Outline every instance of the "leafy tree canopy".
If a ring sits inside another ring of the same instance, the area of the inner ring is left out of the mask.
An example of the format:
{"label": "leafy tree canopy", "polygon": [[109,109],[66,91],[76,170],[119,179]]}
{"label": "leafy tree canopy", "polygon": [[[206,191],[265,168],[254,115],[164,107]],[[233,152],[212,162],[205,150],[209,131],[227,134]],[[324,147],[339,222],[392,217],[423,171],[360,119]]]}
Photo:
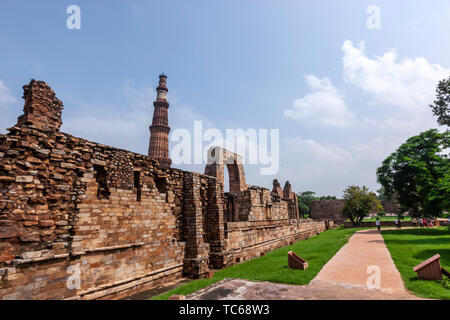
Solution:
{"label": "leafy tree canopy", "polygon": [[383,208],[376,194],[372,192],[365,186],[361,187],[353,185],[348,187],[344,192],[344,202],[343,213],[353,224],[358,225],[362,220],[366,216],[373,210],[382,212]]}
{"label": "leafy tree canopy", "polygon": [[385,195],[389,195],[396,194],[396,197],[403,210],[408,210],[411,216],[440,216],[444,210],[450,208],[450,160],[448,156],[450,144],[450,132],[439,133],[436,129],[432,129],[410,138],[393,153],[383,161],[382,165],[377,170],[377,174],[378,182],[383,186]]}
{"label": "leafy tree canopy", "polygon": [[438,124],[450,126],[450,77],[447,79],[445,79],[439,82],[436,91],[436,99],[432,105],[430,105],[433,111],[434,115],[438,118],[437,120]]}

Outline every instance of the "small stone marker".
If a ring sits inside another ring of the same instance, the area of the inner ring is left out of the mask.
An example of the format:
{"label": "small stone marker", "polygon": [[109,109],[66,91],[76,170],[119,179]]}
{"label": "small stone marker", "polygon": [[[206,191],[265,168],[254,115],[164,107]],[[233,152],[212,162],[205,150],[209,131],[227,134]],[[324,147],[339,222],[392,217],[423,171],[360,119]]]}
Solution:
{"label": "small stone marker", "polygon": [[169,297],[168,300],[186,300],[186,297],[183,295],[173,295]]}
{"label": "small stone marker", "polygon": [[288,264],[289,268],[296,269],[306,270],[308,267],[308,263],[300,257],[293,252],[294,251],[289,251],[288,254]]}
{"label": "small stone marker", "polygon": [[436,255],[430,258],[413,268],[413,271],[418,273],[417,274],[419,279],[430,280],[442,280],[442,276],[441,272],[442,272],[440,264],[440,259],[439,261],[440,256],[441,255],[437,254]]}

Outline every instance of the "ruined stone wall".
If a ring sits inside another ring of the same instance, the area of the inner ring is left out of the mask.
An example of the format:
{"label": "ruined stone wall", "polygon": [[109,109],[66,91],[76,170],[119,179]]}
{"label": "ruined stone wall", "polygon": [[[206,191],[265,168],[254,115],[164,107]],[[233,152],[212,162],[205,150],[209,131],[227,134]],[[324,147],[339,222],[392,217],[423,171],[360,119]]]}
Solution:
{"label": "ruined stone wall", "polygon": [[344,218],[343,214],[343,210],[344,200],[318,200],[316,201],[312,201],[311,204],[310,217],[314,219],[321,220],[330,220],[339,221],[343,222]]}
{"label": "ruined stone wall", "polygon": [[265,188],[253,186],[242,192],[234,192],[226,193],[225,201],[225,214],[227,222],[250,221],[274,220],[295,219],[298,217],[297,212],[296,200],[288,199],[283,199],[272,196],[270,190]]}
{"label": "ruined stone wall", "polygon": [[227,221],[231,222],[244,221],[278,220],[285,219],[289,219],[288,208],[288,201],[280,200],[273,201],[273,200],[268,189],[256,187],[251,187],[247,190],[242,192],[231,192],[226,194],[226,209]]}
{"label": "ruined stone wall", "polygon": [[261,256],[270,251],[316,235],[326,230],[325,222],[306,220],[287,220],[282,220],[253,221],[243,222],[229,222],[226,224],[225,237],[224,266],[228,266]]}
{"label": "ruined stone wall", "polygon": [[[127,283],[151,281],[163,275],[182,274],[185,248],[182,230],[184,172],[172,169],[160,169],[156,162],[144,156],[90,142],[61,133],[46,133],[27,127],[13,127],[9,135],[0,136],[0,181],[1,199],[0,230],[2,277],[0,296],[8,298],[44,299],[82,297],[94,292],[101,296],[100,292],[112,287]],[[67,287],[74,275],[79,277],[79,286],[72,290]]]}

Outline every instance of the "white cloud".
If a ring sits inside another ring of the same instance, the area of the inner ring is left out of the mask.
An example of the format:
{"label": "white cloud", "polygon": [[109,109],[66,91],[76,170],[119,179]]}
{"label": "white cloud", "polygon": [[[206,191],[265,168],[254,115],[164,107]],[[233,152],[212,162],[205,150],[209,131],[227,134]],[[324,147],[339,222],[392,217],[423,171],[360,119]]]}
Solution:
{"label": "white cloud", "polygon": [[351,41],[346,40],[342,47],[344,53],[343,62],[343,74],[344,80],[362,90],[368,97],[370,105],[379,105],[380,114],[384,117],[383,121],[379,121],[380,129],[393,130],[408,136],[436,126],[436,120],[428,106],[434,101],[436,87],[439,81],[450,76],[450,70],[438,64],[431,64],[426,58],[420,57],[400,59],[394,50],[388,50],[382,55],[371,58],[366,55],[364,42],[360,43],[356,48]]}
{"label": "white cloud", "polygon": [[[308,75],[307,80],[312,92],[295,102],[293,108],[285,111],[285,115],[306,124],[310,123],[327,125],[329,133],[327,140],[317,141],[315,136],[287,138],[282,140],[281,149],[282,154],[280,176],[290,179],[296,191],[312,190],[322,195],[327,194],[341,196],[344,189],[350,184],[365,185],[375,191],[379,186],[376,180],[376,170],[384,159],[410,137],[430,128],[437,127],[436,120],[428,105],[434,100],[436,84],[450,75],[450,69],[437,64],[433,64],[423,57],[400,58],[394,50],[387,50],[380,56],[368,57],[365,51],[364,42],[355,47],[352,42],[347,40],[343,45],[343,77],[347,88],[356,89],[363,94],[366,104],[358,104],[359,110],[348,108],[339,88],[334,87],[328,78],[321,79]],[[347,137],[341,136],[339,143],[335,138],[336,127],[352,125]]]}
{"label": "white cloud", "polygon": [[388,50],[382,55],[371,58],[366,55],[364,42],[360,43],[356,48],[351,41],[346,40],[342,47],[344,53],[343,62],[343,74],[344,80],[362,90],[371,100],[369,104],[379,106],[380,119],[378,120],[379,128],[386,131],[393,131],[401,135],[401,139],[405,139],[410,136],[436,126],[436,120],[429,106],[434,100],[436,87],[439,81],[450,76],[450,69],[437,64],[432,64],[422,57],[408,58],[399,58],[395,50]]}
{"label": "white cloud", "polygon": [[320,195],[333,195],[341,197],[345,188],[350,185],[365,185],[375,192],[379,187],[376,180],[376,170],[387,156],[399,146],[395,141],[387,141],[381,137],[377,137],[358,142],[345,144],[338,144],[330,142],[322,142],[312,139],[307,139],[297,136],[282,139],[281,144],[282,157],[280,161],[281,165],[279,177],[290,180],[296,192],[311,190]]}
{"label": "white cloud", "polygon": [[392,50],[386,52],[381,56],[372,59],[366,56],[364,42],[360,43],[359,47],[355,47],[351,41],[346,40],[341,48],[344,52],[343,63],[343,74],[345,80],[363,90],[363,92],[369,94],[377,101],[410,111],[426,108],[433,100],[436,86],[439,81],[450,75],[450,70],[438,65],[434,65],[430,63],[424,57],[418,57],[410,59],[406,58],[399,60],[396,52]]}
{"label": "white cloud", "polygon": [[294,100],[293,108],[285,110],[284,113],[285,117],[291,118],[305,124],[317,125],[317,124],[336,127],[345,127],[351,125],[355,118],[353,113],[348,109],[342,96],[342,95],[337,88],[333,86],[329,78],[320,79],[313,75],[307,75],[306,80],[312,92],[301,98]]}
{"label": "white cloud", "polygon": [[15,103],[17,102],[16,98],[14,98],[10,92],[10,91],[5,85],[1,79],[0,82],[0,108],[2,108],[6,107],[10,104]]}
{"label": "white cloud", "polygon": [[0,121],[0,133],[7,133],[6,128],[12,127],[17,121],[18,112],[22,109],[19,104],[19,100],[12,95],[10,91],[1,79],[0,81],[0,110],[1,114]]}
{"label": "white cloud", "polygon": [[[62,131],[80,137],[93,141],[112,146],[129,150],[143,154],[147,154],[149,134],[148,127],[151,123],[153,111],[153,107],[152,103],[156,95],[153,88],[149,87],[133,87],[130,83],[126,83],[119,92],[124,99],[126,104],[120,107],[114,106],[97,105],[78,100],[68,96],[64,100],[66,111],[63,115],[63,122]],[[75,112],[68,112],[69,108],[77,111]]]}
{"label": "white cloud", "polygon": [[295,137],[287,137],[281,140],[281,148],[280,171],[278,176],[281,180],[288,179],[290,180],[296,192],[311,190],[321,195],[332,195],[341,196],[342,192],[349,183],[356,183],[357,177],[357,170],[353,165],[353,155],[349,151],[342,147],[335,144],[319,142],[313,139],[305,139],[297,136]]}
{"label": "white cloud", "polygon": [[282,141],[287,144],[287,148],[294,150],[301,150],[314,158],[319,158],[324,160],[330,163],[338,163],[347,160],[351,158],[351,154],[345,150],[337,146],[333,145],[324,145],[319,143],[312,139],[303,139],[300,137],[293,138],[287,138]]}

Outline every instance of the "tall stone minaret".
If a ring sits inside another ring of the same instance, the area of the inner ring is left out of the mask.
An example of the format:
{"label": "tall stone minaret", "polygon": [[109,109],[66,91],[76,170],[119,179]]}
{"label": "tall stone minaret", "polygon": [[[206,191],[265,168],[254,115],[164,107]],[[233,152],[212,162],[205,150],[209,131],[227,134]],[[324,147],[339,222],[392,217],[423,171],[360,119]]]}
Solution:
{"label": "tall stone minaret", "polygon": [[148,156],[158,161],[162,167],[170,167],[172,162],[169,156],[169,139],[168,137],[170,130],[168,123],[168,112],[169,104],[166,97],[167,95],[168,89],[166,85],[167,77],[165,74],[160,74],[159,79],[159,85],[157,88],[157,99],[153,102],[154,108],[154,112],[152,124],[150,127],[150,142]]}

